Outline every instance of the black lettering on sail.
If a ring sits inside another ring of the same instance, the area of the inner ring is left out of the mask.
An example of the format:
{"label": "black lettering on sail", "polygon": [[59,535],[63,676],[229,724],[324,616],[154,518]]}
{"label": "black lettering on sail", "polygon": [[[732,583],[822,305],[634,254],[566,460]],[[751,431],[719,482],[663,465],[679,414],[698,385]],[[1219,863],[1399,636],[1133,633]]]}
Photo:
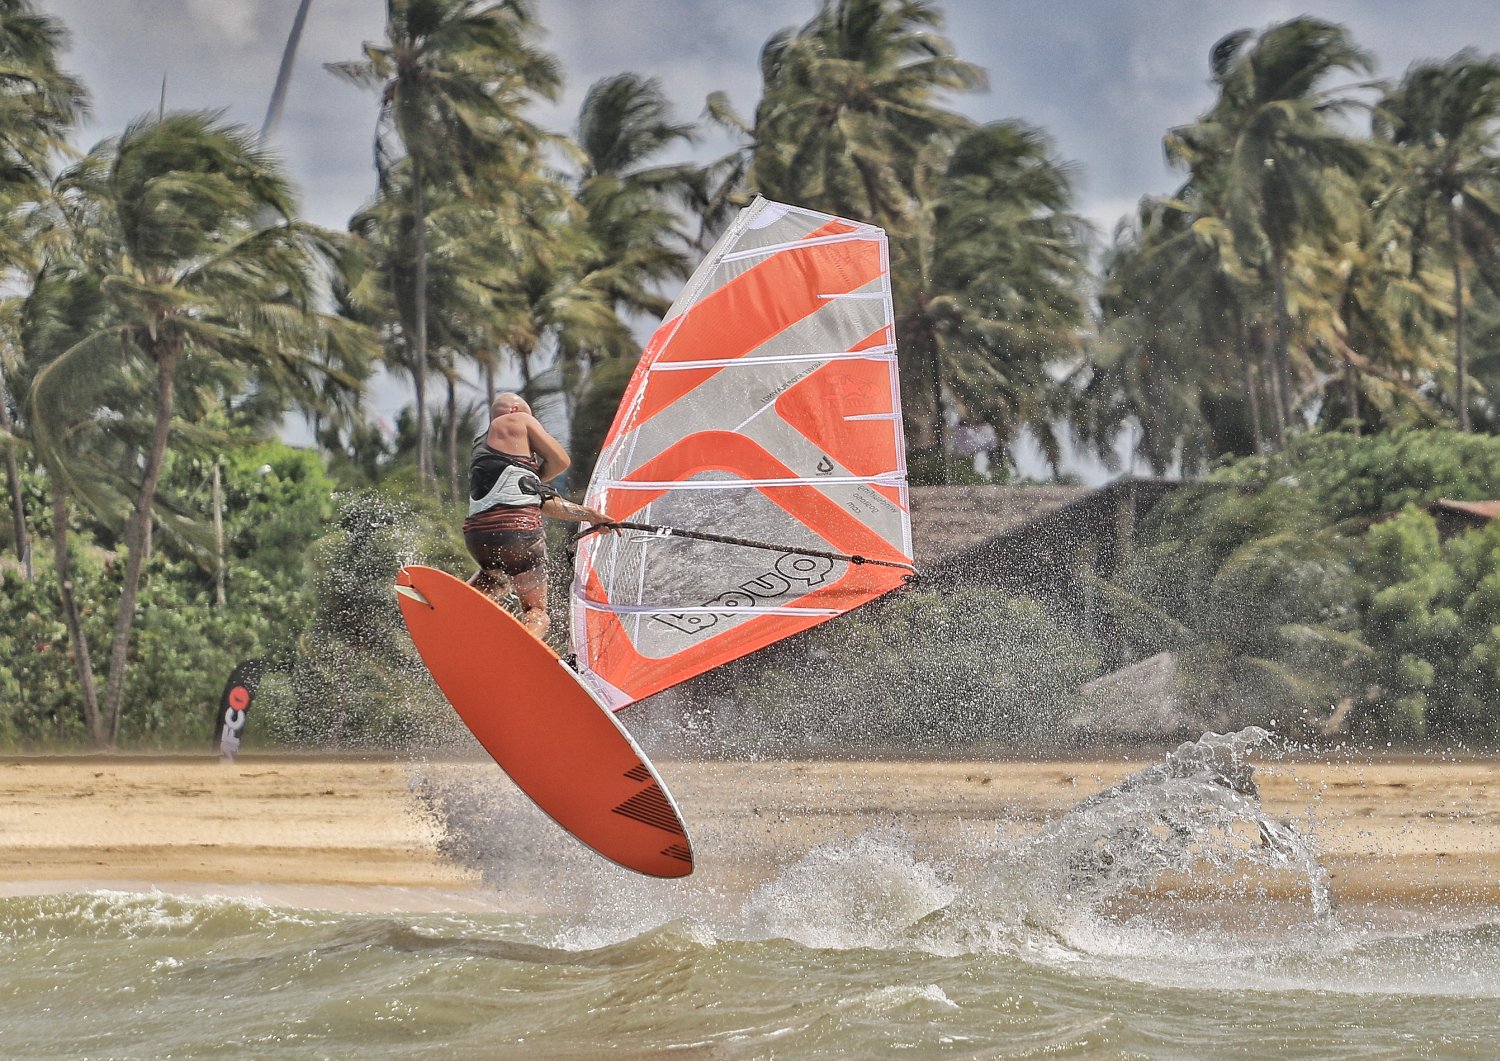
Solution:
{"label": "black lettering on sail", "polygon": [[727,609],[751,607],[755,606],[755,598],[746,592],[740,591],[729,591],[707,602],[705,606],[712,607],[719,607]]}
{"label": "black lettering on sail", "polygon": [[770,572],[758,578],[741,584],[741,589],[757,598],[766,599],[780,597],[790,589],[790,584],[788,580],[775,572]]}
{"label": "black lettering on sail", "polygon": [[698,634],[715,625],[718,617],[708,613],[669,613],[655,616],[655,620],[681,633],[692,635]]}
{"label": "black lettering on sail", "polygon": [[825,557],[785,554],[777,559],[774,570],[742,583],[738,589],[728,591],[704,602],[701,607],[726,609],[722,613],[704,612],[666,613],[655,615],[655,620],[680,633],[696,636],[715,626],[720,614],[732,616],[740,614],[727,609],[755,608],[760,602],[803,592],[800,588],[794,591],[794,584],[811,588],[825,583],[834,567],[834,561]]}
{"label": "black lettering on sail", "polygon": [[834,561],[828,558],[796,554],[785,554],[776,561],[776,571],[791,581],[804,583],[809,586],[820,585],[825,582],[834,565]]}

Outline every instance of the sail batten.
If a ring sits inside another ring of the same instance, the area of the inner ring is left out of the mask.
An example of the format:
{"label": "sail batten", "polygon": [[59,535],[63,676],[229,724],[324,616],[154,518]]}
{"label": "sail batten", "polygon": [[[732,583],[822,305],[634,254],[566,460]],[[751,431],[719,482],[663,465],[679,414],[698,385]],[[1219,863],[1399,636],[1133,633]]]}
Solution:
{"label": "sail batten", "polygon": [[871,477],[843,477],[823,476],[799,478],[746,479],[715,481],[666,481],[607,480],[602,484],[613,489],[670,490],[757,489],[786,486],[820,486],[862,484],[900,485],[905,483],[904,477],[893,474]]}
{"label": "sail batten", "polygon": [[738,366],[744,368],[754,368],[769,364],[784,364],[849,360],[896,362],[894,347],[882,347],[866,351],[788,355],[747,358],[723,358],[682,361],[653,365],[649,371],[657,372]]}
{"label": "sail batten", "polygon": [[662,614],[761,615],[785,615],[830,617],[843,614],[841,610],[832,608],[763,607],[715,606],[641,605],[609,605],[585,600],[583,607],[614,614],[650,616]]}
{"label": "sail batten", "polygon": [[739,214],[689,280],[644,352],[628,385],[588,487],[587,502],[618,520],[698,533],[591,535],[579,543],[573,588],[572,633],[581,675],[614,708],[620,707],[859,606],[902,584],[911,567],[911,539],[888,258],[883,231],[866,224],[758,199]]}

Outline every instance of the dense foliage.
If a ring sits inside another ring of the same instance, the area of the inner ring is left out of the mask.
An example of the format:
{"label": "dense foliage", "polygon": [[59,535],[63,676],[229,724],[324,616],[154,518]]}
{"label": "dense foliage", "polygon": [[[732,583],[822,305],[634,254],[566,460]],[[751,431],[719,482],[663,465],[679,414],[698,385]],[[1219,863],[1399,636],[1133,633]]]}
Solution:
{"label": "dense foliage", "polygon": [[[95,145],[62,151],[88,104],[85,88],[59,67],[67,33],[31,0],[0,0],[6,91],[0,128],[0,467],[7,499],[0,520],[0,744],[175,745],[203,740],[223,676],[244,657],[268,658],[266,734],[344,744],[397,739],[434,724],[384,586],[402,559],[464,566],[456,529],[467,441],[497,389],[518,388],[574,450],[580,487],[639,353],[639,338],[736,207],[758,193],[878,222],[888,230],[912,479],[939,484],[1005,479],[1023,436],[1056,464],[1070,434],[1108,462],[1126,437],[1147,465],[1209,482],[1163,510],[1143,546],[1099,591],[1135,653],[1174,652],[1189,697],[1304,731],[1491,739],[1495,681],[1493,534],[1440,538],[1422,507],[1437,498],[1500,497],[1500,291],[1500,60],[1470,52],[1416,65],[1397,82],[1368,82],[1375,62],[1342,27],[1309,17],[1226,35],[1207,56],[1215,102],[1164,137],[1184,181],[1171,195],[1147,197],[1090,276],[1094,237],[1078,214],[1077,174],[1043,129],[1018,119],[975,122],[953,100],[985,86],[986,73],[959,55],[935,0],[825,0],[764,46],[760,96],[746,119],[715,93],[707,112],[735,146],[710,164],[679,161],[699,133],[652,78],[624,72],[591,85],[568,134],[543,127],[535,115],[565,84],[533,0],[386,0],[386,35],[331,72],[370,89],[376,160],[371,197],[338,234],[305,223],[283,168],[250,132],[205,112],[154,112]],[[1032,741],[1055,729],[1098,664],[1091,649],[1024,600],[908,594],[820,632],[807,644],[863,661],[841,671],[835,699],[862,707],[830,715],[808,739],[948,745]],[[743,694],[740,717],[796,725],[802,675],[772,669]],[[413,400],[389,425],[368,413],[369,380],[377,363],[413,386]],[[297,452],[273,440],[290,413],[310,427],[315,448]],[[989,465],[959,459],[990,437]]]}
{"label": "dense foliage", "polygon": [[1366,733],[1400,738],[1435,737],[1493,746],[1500,738],[1500,549],[1500,522],[1441,542],[1432,516],[1410,505],[1399,517],[1369,529],[1360,564],[1361,631],[1372,651],[1361,673],[1367,683],[1364,704],[1368,715],[1354,721]]}
{"label": "dense foliage", "polygon": [[1500,439],[1434,430],[1361,438],[1339,434],[1308,436],[1274,457],[1243,459],[1157,509],[1144,546],[1121,569],[1107,593],[1138,656],[1171,649],[1182,664],[1182,693],[1203,712],[1225,711],[1237,722],[1273,723],[1294,734],[1492,742],[1500,731],[1500,644],[1495,641],[1500,608],[1500,523],[1456,532],[1445,542],[1426,506],[1439,499],[1476,500],[1500,495]]}

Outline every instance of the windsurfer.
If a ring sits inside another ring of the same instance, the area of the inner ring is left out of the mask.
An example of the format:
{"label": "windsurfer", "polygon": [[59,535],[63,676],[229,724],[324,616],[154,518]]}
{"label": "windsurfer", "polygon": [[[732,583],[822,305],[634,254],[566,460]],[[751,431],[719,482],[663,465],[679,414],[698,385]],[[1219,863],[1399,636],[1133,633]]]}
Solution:
{"label": "windsurfer", "polygon": [[572,464],[562,445],[545,430],[520,395],[503,392],[492,401],[488,428],[474,439],[469,475],[469,510],[463,526],[466,547],[480,568],[468,583],[498,602],[513,590],[523,608],[523,623],[540,639],[548,631],[546,553],[541,516],[572,522],[607,525],[613,521],[598,511],[565,500],[547,485]]}

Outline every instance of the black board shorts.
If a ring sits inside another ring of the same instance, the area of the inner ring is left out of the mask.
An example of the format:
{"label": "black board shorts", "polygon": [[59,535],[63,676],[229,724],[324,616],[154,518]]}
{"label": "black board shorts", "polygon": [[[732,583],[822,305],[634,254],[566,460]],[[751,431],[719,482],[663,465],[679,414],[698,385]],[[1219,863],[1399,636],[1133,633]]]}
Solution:
{"label": "black board shorts", "polygon": [[500,570],[511,577],[540,569],[546,561],[545,537],[542,531],[501,531],[469,531],[464,534],[465,544],[471,556],[486,571]]}

